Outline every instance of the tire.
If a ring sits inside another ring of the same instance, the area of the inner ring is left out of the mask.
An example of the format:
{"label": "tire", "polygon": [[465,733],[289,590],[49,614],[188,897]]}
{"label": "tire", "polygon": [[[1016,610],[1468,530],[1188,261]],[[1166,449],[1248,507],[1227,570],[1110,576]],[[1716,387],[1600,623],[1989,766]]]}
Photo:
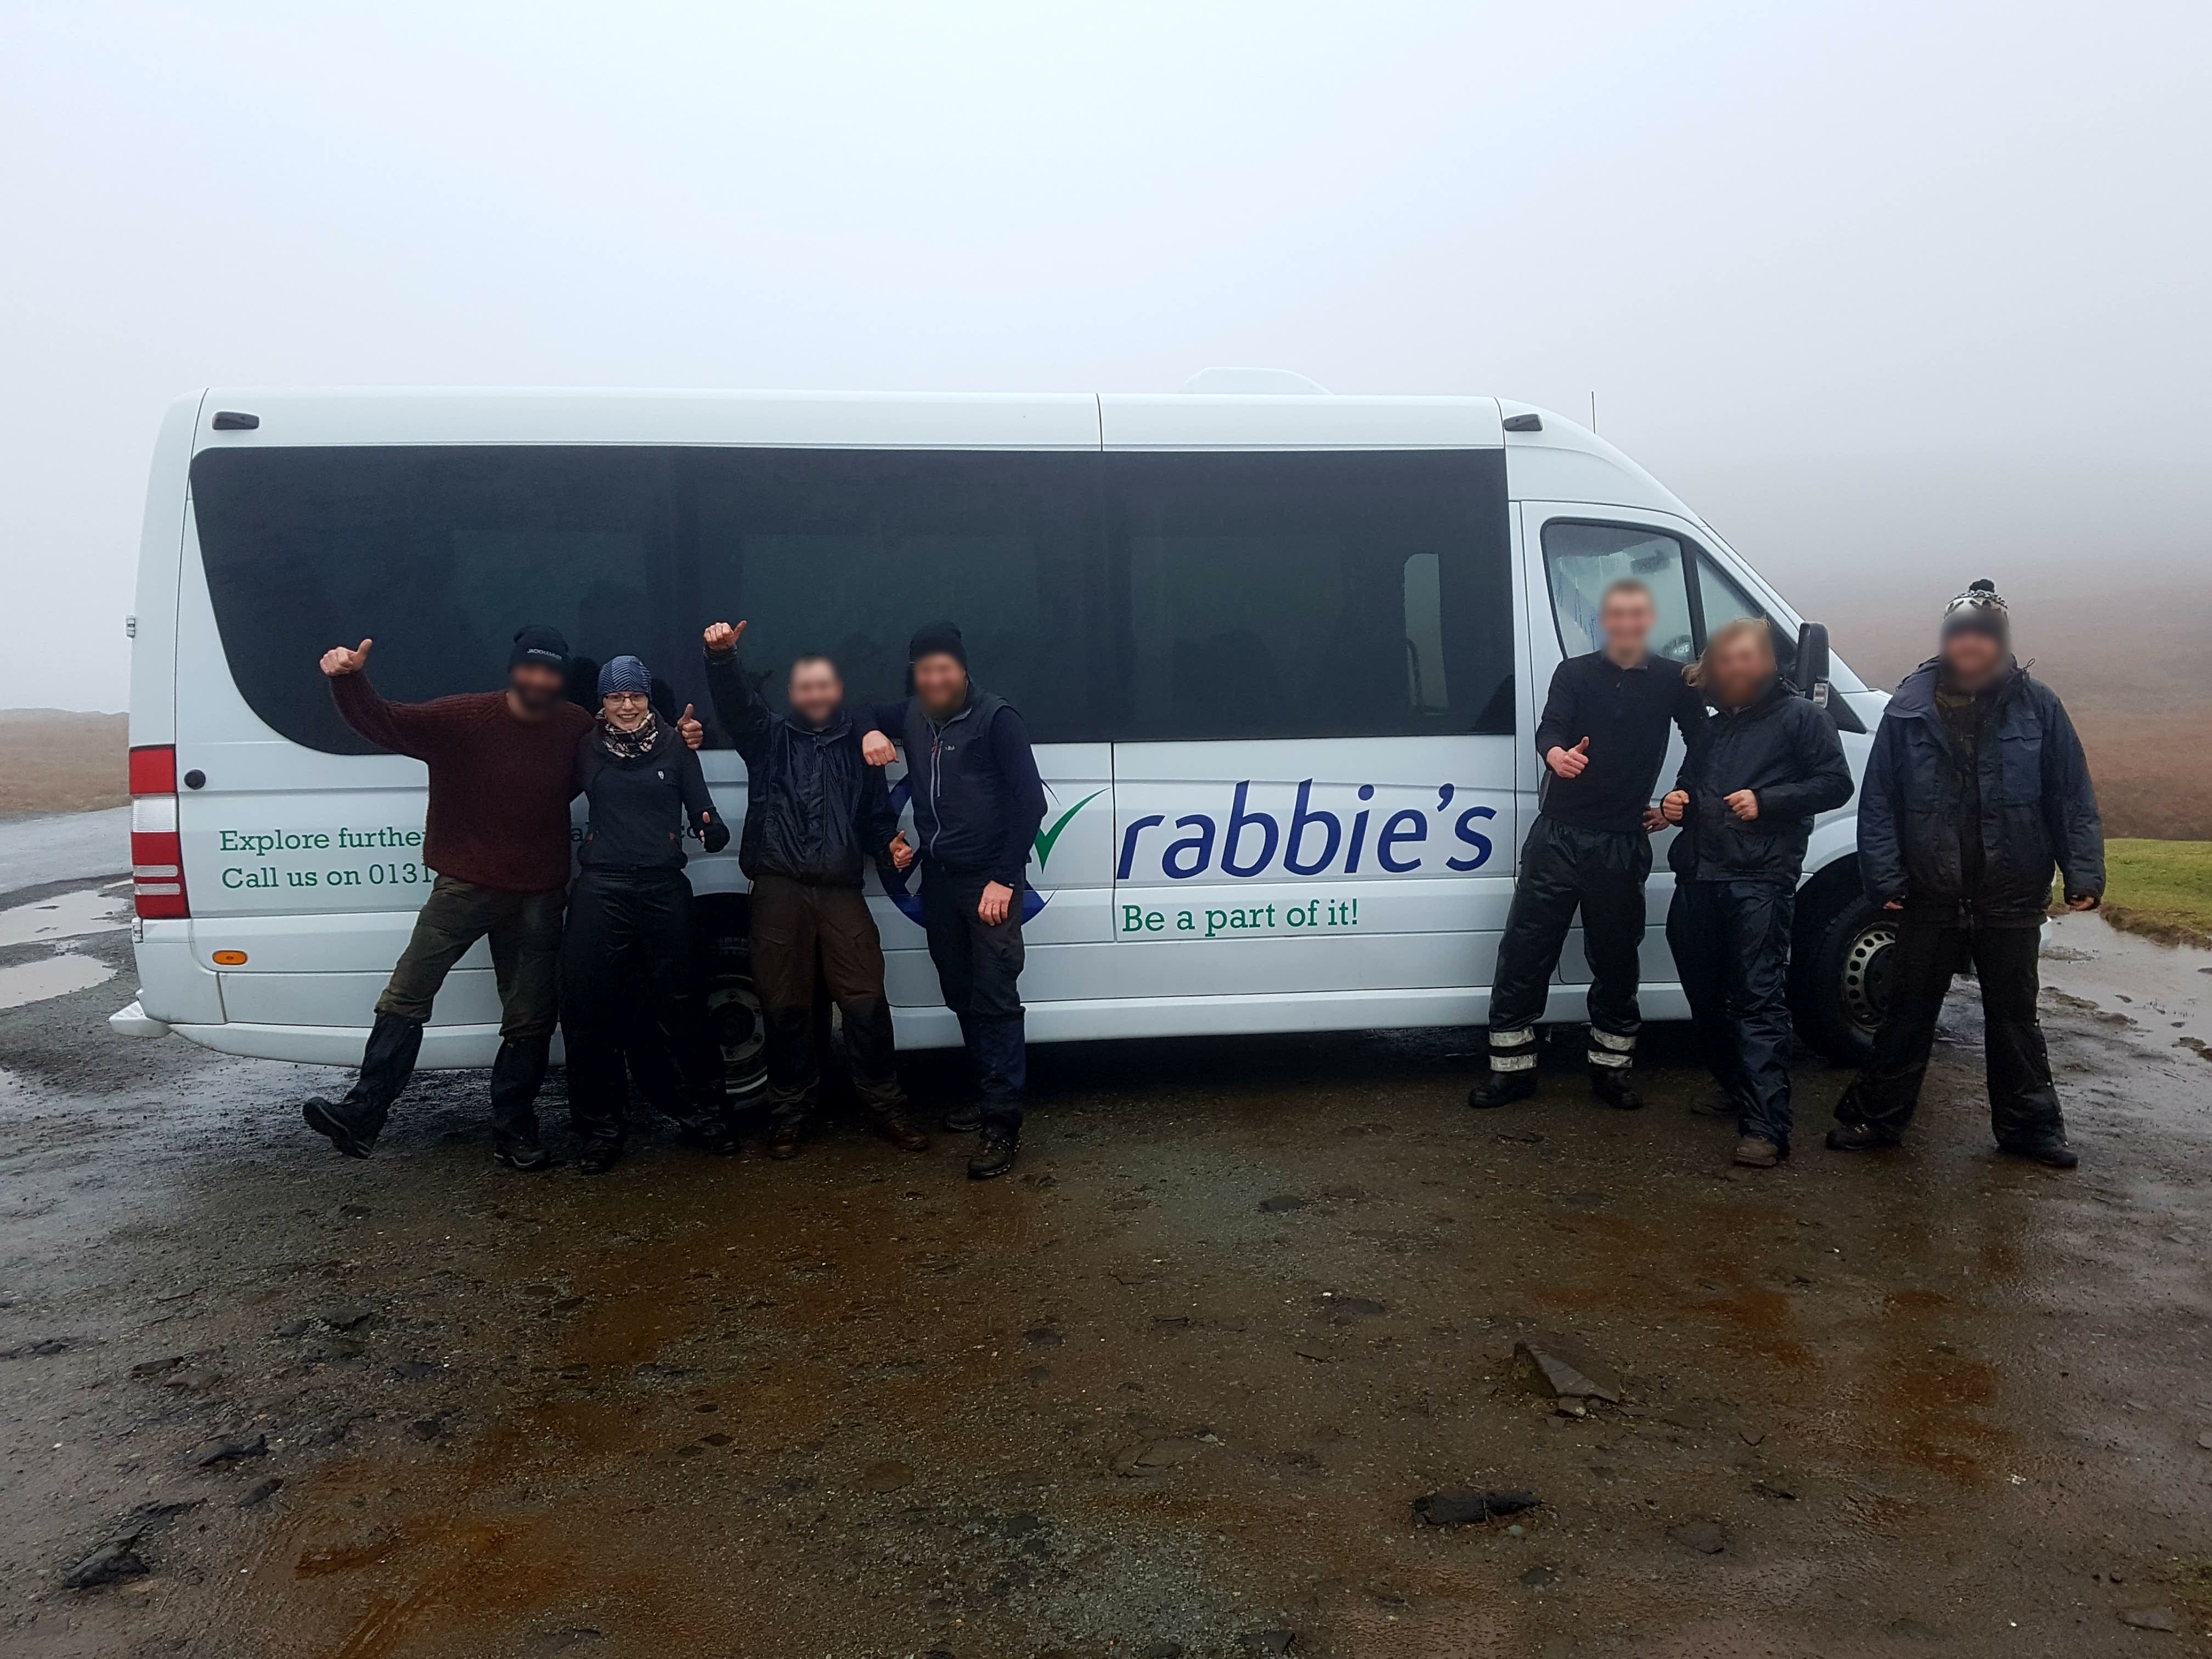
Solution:
{"label": "tire", "polygon": [[709,1019],[724,1058],[726,1092],[732,1101],[750,1101],[764,1092],[767,1079],[765,1024],[753,975],[749,939],[740,933],[716,933],[704,941],[702,951],[705,995]]}
{"label": "tire", "polygon": [[1871,1056],[1874,1038],[1887,1005],[1892,951],[1897,936],[1896,918],[1860,891],[1854,874],[1850,880],[1815,881],[1802,894],[1791,972],[1791,1000],[1796,1026],[1800,1040],[1838,1065],[1859,1066]]}

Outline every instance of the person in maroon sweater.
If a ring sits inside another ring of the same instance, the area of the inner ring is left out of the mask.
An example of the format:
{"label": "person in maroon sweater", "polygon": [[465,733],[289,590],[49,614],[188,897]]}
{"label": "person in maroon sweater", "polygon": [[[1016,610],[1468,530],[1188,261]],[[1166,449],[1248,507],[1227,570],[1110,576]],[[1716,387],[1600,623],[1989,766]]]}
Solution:
{"label": "person in maroon sweater", "polygon": [[[481,939],[489,938],[501,1007],[501,1041],[491,1076],[495,1158],[515,1170],[543,1170],[550,1161],[539,1141],[534,1103],[544,1077],[557,1010],[557,969],[570,861],[569,804],[577,793],[576,756],[592,715],[565,696],[569,648],[557,629],[534,624],[515,634],[505,690],[401,705],[379,696],[364,672],[373,641],[328,651],[320,660],[340,714],[355,730],[380,747],[425,762],[428,769],[428,801],[422,860],[437,878],[383,994],[356,1083],[338,1102],[315,1097],[303,1105],[305,1121],[348,1157],[366,1158],[412,1073],[435,995],[453,966]],[[686,741],[696,749],[702,733],[688,709],[681,724]]]}

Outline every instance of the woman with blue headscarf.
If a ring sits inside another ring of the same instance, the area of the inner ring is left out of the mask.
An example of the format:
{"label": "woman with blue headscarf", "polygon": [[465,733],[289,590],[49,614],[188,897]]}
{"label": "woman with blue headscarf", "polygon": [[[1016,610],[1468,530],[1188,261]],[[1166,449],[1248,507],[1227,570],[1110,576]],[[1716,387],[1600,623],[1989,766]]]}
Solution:
{"label": "woman with blue headscarf", "polygon": [[725,1152],[737,1144],[725,1116],[720,1059],[696,987],[692,955],[693,894],[684,873],[686,828],[713,854],[728,845],[729,830],[714,811],[698,759],[677,728],[655,715],[650,672],[636,657],[623,654],[599,671],[599,716],[580,741],[576,777],[590,806],[562,951],[561,1008],[572,1123],[586,1141],[578,1166],[586,1174],[604,1173],[617,1163],[624,1144],[625,1042],[649,1040],[656,1027],[682,1075],[686,1103],[677,1116],[689,1139]]}

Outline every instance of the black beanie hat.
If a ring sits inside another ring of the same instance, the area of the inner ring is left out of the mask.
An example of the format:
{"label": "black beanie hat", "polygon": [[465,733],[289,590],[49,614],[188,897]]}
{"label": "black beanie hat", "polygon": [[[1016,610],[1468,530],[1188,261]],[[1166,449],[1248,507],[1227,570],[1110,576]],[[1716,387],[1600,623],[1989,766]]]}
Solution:
{"label": "black beanie hat", "polygon": [[569,648],[564,636],[556,629],[545,624],[528,624],[515,632],[508,664],[510,669],[528,662],[565,672],[568,665]]}
{"label": "black beanie hat", "polygon": [[1983,579],[1972,582],[1967,590],[1950,601],[1945,611],[1942,629],[1942,638],[1946,641],[1960,632],[1979,632],[1996,639],[2001,646],[2009,648],[2009,611],[2006,601],[1996,592],[1993,580]]}
{"label": "black beanie hat", "polygon": [[965,669],[969,664],[961,629],[951,621],[941,621],[925,625],[912,636],[909,646],[909,663],[916,662],[926,656],[942,653],[952,656]]}

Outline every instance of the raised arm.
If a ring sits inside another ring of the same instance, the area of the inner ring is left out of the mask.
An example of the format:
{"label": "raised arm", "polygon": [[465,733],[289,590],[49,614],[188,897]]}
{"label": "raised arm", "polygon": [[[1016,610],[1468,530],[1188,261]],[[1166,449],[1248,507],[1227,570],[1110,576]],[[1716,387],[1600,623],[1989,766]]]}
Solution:
{"label": "raised arm", "polygon": [[366,675],[366,663],[373,647],[372,639],[363,639],[356,647],[333,647],[320,659],[321,672],[327,677],[339,714],[354,731],[380,748],[417,759],[428,761],[444,724],[434,705],[394,703],[380,696]]}
{"label": "raised arm", "polygon": [[888,765],[896,759],[895,745],[904,732],[908,701],[902,699],[885,703],[853,705],[848,711],[856,730],[860,735],[863,757],[872,768]]}
{"label": "raised arm", "polygon": [[704,629],[705,671],[711,702],[717,719],[731,736],[734,746],[750,767],[765,754],[774,716],[757,696],[737,654],[747,623],[742,622],[733,626],[720,622]]}

